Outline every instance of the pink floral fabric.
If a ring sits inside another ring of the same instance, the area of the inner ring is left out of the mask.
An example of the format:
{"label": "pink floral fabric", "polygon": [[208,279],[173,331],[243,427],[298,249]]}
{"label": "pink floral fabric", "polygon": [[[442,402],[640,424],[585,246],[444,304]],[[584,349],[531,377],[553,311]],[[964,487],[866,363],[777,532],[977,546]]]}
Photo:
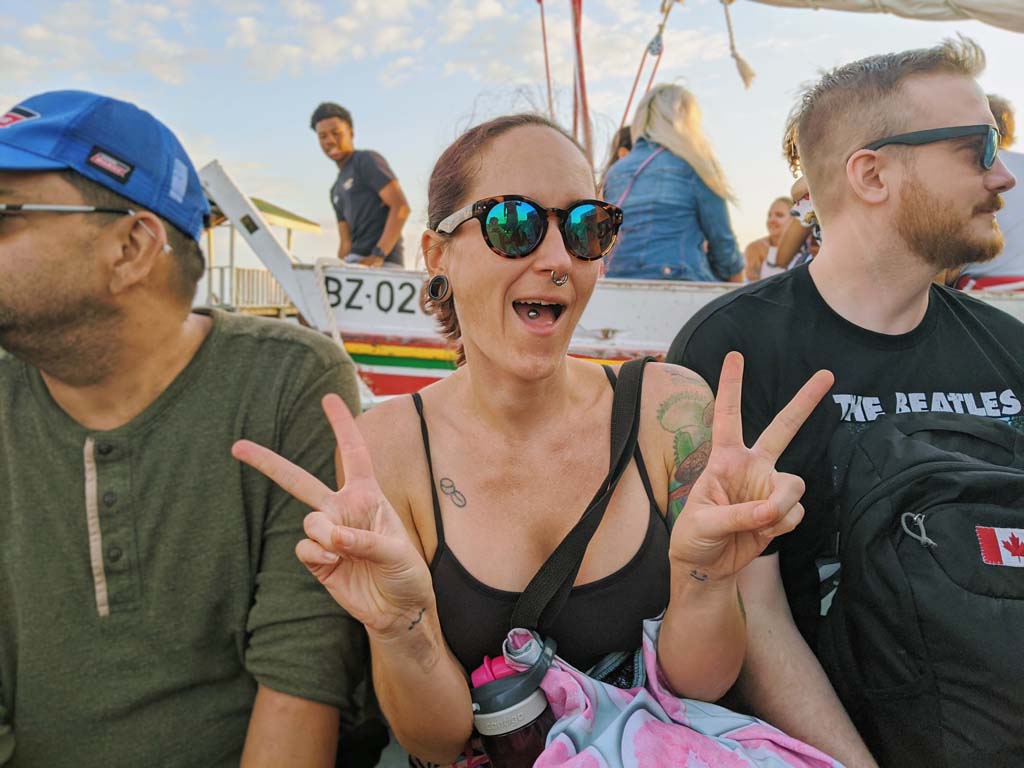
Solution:
{"label": "pink floral fabric", "polygon": [[[645,621],[642,654],[648,674],[645,686],[625,691],[590,678],[557,657],[541,684],[557,720],[548,735],[547,747],[535,763],[535,768],[842,768],[836,761],[814,748],[788,736],[760,720],[712,704],[676,697],[667,687],[658,668],[656,651],[660,620]],[[508,665],[525,670],[539,656],[542,646],[538,638],[527,630],[513,630],[506,640],[504,652]]]}

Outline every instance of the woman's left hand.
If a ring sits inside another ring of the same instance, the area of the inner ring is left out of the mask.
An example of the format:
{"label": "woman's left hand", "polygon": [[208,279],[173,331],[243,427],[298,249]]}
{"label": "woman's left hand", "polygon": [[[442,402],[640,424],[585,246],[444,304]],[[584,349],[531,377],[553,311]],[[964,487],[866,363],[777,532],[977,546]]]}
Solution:
{"label": "woman's left hand", "polygon": [[764,431],[751,449],[743,441],[741,398],[743,369],[743,356],[731,351],[724,360],[715,404],[712,431],[712,447],[706,468],[694,485],[672,531],[670,557],[672,564],[699,581],[724,579],[733,576],[759,555],[774,537],[791,531],[802,519],[804,511],[800,501],[805,487],[802,478],[775,470],[777,460],[835,381],[829,371],[817,371]]}

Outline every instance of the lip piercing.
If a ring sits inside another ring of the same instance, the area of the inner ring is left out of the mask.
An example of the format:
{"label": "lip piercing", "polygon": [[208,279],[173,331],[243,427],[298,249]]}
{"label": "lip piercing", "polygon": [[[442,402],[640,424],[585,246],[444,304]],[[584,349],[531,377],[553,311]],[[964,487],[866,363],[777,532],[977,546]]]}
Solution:
{"label": "lip piercing", "polygon": [[556,276],[556,271],[551,269],[551,275],[550,275],[552,283],[557,286],[563,286],[568,280],[569,276],[567,272],[560,276]]}

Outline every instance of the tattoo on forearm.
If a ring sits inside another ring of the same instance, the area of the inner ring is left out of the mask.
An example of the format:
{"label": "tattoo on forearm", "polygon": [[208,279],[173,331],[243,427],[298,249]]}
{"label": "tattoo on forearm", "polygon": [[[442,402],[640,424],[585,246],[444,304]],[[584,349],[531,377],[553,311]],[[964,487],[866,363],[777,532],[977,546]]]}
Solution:
{"label": "tattoo on forearm", "polygon": [[421,622],[425,613],[425,608],[421,608],[417,616],[410,624],[408,628],[411,631],[415,626]]}
{"label": "tattoo on forearm", "polygon": [[681,511],[694,484],[706,466],[711,450],[711,425],[714,407],[710,390],[704,382],[694,375],[680,372],[673,372],[671,377],[683,387],[664,400],[658,410],[658,418],[662,428],[674,435],[674,452],[673,467],[669,485],[669,506],[668,513],[674,520]]}
{"label": "tattoo on forearm", "polygon": [[439,486],[442,493],[449,498],[455,506],[462,508],[466,506],[466,498],[456,487],[453,481],[447,477],[442,477],[439,482]]}
{"label": "tattoo on forearm", "polygon": [[702,583],[707,581],[709,577],[708,572],[702,572],[696,569],[690,570],[689,576],[695,580]]}

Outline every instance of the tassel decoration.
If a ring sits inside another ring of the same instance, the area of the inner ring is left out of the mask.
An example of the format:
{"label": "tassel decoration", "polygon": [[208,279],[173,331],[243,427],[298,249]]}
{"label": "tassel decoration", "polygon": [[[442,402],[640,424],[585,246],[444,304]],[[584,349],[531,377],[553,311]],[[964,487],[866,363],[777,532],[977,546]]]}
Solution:
{"label": "tassel decoration", "polygon": [[736,63],[737,69],[746,89],[749,89],[756,75],[756,73],[748,63],[738,52],[736,48],[734,32],[729,7],[734,0],[720,0],[723,6],[725,14],[729,38],[730,54]]}

